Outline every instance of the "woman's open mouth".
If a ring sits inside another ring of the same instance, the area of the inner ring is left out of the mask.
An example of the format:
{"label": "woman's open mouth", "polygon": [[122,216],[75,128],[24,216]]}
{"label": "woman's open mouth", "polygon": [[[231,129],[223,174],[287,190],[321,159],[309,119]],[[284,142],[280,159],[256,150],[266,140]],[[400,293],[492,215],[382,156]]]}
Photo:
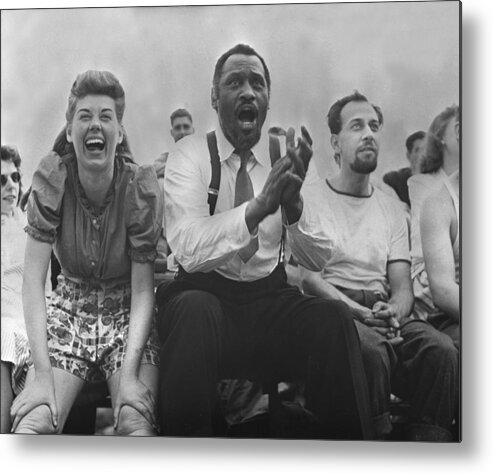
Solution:
{"label": "woman's open mouth", "polygon": [[99,152],[103,150],[105,146],[105,142],[103,138],[98,137],[96,138],[90,138],[86,139],[85,144],[84,142],[86,148],[91,152]]}

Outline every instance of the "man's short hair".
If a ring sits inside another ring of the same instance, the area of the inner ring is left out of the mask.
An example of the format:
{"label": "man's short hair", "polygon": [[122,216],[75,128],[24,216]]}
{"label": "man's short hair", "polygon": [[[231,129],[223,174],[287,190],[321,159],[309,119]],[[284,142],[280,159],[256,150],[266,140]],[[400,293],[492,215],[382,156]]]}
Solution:
{"label": "man's short hair", "polygon": [[173,125],[173,123],[176,118],[183,117],[188,117],[191,123],[192,122],[193,123],[192,117],[190,113],[185,109],[183,108],[179,108],[172,112],[170,119],[171,125]]}
{"label": "man's short hair", "polygon": [[413,148],[414,144],[415,141],[424,139],[426,135],[424,131],[417,131],[408,136],[405,143],[406,147],[406,148],[409,153],[411,153]]}
{"label": "man's short hair", "polygon": [[[335,135],[339,134],[342,128],[341,112],[345,105],[351,102],[365,102],[369,103],[368,99],[362,94],[356,90],[350,95],[348,95],[336,101],[330,108],[327,116],[327,120],[329,128],[331,133]],[[381,109],[377,106],[373,104],[370,104],[374,109],[377,115],[378,119],[380,125],[383,125],[383,115]]]}
{"label": "man's short hair", "polygon": [[233,47],[220,56],[220,57],[217,61],[214,72],[213,81],[213,89],[215,94],[218,95],[218,91],[219,83],[221,76],[224,64],[229,57],[236,54],[240,54],[250,56],[257,56],[263,65],[265,77],[269,94],[270,94],[271,83],[270,74],[266,64],[264,60],[251,46],[244,44],[238,44]]}

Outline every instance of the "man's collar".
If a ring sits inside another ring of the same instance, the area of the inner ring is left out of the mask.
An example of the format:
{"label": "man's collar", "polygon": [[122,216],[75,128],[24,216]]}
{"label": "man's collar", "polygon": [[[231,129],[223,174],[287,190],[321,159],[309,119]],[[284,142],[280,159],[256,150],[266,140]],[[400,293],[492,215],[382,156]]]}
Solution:
{"label": "man's collar", "polygon": [[[268,128],[264,125],[259,142],[254,146],[251,150],[256,160],[262,165],[266,167],[270,167],[269,147]],[[215,130],[217,139],[218,150],[221,162],[229,158],[234,151],[234,147],[227,139],[224,135],[218,119],[216,121],[217,125]]]}

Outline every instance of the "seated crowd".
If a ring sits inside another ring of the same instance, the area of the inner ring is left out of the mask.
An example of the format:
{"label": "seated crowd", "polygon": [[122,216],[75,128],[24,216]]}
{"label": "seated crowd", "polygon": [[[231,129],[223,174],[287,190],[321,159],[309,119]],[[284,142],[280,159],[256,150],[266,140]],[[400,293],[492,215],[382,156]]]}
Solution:
{"label": "seated crowd", "polygon": [[[390,439],[392,432],[391,400],[394,395],[409,403],[409,420],[403,439],[440,442],[457,440],[460,417],[459,191],[460,127],[459,107],[449,107],[434,119],[427,133],[415,132],[405,142],[411,166],[383,179],[398,192],[393,197],[373,185],[370,177],[377,167],[384,117],[382,110],[357,91],[333,102],[327,117],[337,174],[317,178],[310,168],[313,140],[304,125],[298,138],[293,127],[263,129],[270,100],[271,76],[265,60],[250,46],[239,44],[224,53],[217,61],[212,79],[211,104],[217,115],[217,127],[206,135],[195,134],[191,113],[181,108],[171,114],[172,151],[161,154],[152,166],[135,163],[123,125],[125,93],[118,79],[108,71],[88,71],[78,75],[70,91],[64,126],[47,155],[40,160],[29,190],[22,195],[19,152],[11,146],[2,146],[2,280],[1,432],[61,434],[74,404],[87,382],[107,383],[116,435],[228,436],[228,428],[266,411],[262,384],[289,385],[310,429],[295,430],[294,437],[333,439]],[[50,270],[52,259],[61,267],[51,292]]]}

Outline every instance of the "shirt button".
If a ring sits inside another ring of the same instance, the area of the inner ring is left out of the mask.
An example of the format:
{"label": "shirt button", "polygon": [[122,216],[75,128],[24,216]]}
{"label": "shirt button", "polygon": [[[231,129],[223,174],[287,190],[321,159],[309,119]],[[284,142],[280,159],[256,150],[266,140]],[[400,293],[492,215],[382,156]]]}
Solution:
{"label": "shirt button", "polygon": [[95,226],[97,223],[97,219],[93,219],[93,221],[92,221]]}
{"label": "shirt button", "polygon": [[95,262],[94,261],[90,261],[92,262],[90,263],[93,268],[95,266]]}

